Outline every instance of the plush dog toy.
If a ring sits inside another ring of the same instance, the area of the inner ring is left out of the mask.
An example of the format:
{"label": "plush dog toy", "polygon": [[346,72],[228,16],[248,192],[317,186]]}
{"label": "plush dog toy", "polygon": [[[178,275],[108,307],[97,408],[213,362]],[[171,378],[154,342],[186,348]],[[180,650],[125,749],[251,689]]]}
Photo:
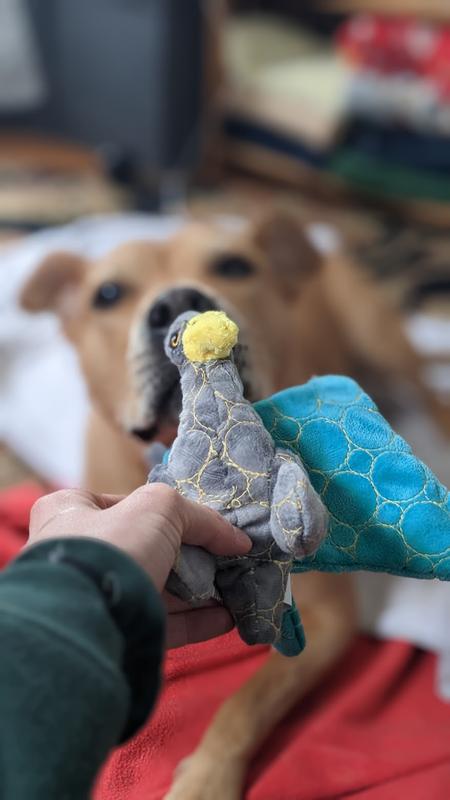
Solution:
{"label": "plush dog toy", "polygon": [[275,644],[281,640],[283,615],[289,606],[285,603],[287,585],[294,560],[313,555],[327,533],[328,515],[318,495],[313,488],[300,458],[288,449],[277,447],[250,403],[244,399],[242,383],[233,359],[233,349],[238,339],[238,326],[222,312],[210,311],[202,314],[188,312],[179,316],[170,328],[165,344],[166,354],[181,372],[182,408],[177,437],[171,449],[167,464],[155,466],[148,480],[167,483],[189,498],[217,510],[234,525],[244,530],[253,541],[253,548],[246,557],[216,557],[199,548],[183,546],[167,587],[182,599],[195,603],[213,597],[220,597],[233,615],[242,639],[249,644],[260,643]]}

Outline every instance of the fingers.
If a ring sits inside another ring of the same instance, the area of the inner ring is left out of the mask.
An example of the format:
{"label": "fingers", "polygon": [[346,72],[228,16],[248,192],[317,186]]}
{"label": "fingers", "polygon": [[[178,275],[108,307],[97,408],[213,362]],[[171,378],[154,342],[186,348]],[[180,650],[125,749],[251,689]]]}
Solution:
{"label": "fingers", "polygon": [[[192,603],[182,600],[165,590],[162,593],[162,599],[169,614],[187,611],[192,611],[193,609]],[[211,598],[196,606],[196,609],[215,608],[222,606],[219,602]]]}
{"label": "fingers", "polygon": [[187,500],[183,498],[183,510],[184,522],[183,543],[200,546],[216,555],[245,555],[252,548],[252,542],[246,534],[234,527],[217,512],[209,508]]}
{"label": "fingers", "polygon": [[37,500],[31,509],[30,520],[30,536],[38,532],[42,532],[52,521],[62,513],[74,510],[83,510],[87,508],[97,508],[93,493],[81,490],[61,490],[44,496]]}
{"label": "fingers", "polygon": [[43,518],[45,520],[50,516],[70,508],[77,508],[81,509],[92,508],[97,508],[101,509],[110,507],[124,498],[121,496],[95,494],[89,491],[81,489],[64,489],[47,494],[38,499],[32,507],[31,514],[37,519]]}
{"label": "fingers", "polygon": [[95,499],[98,508],[104,510],[112,507],[116,505],[124,500],[126,496],[124,495],[102,494],[91,495]]}
{"label": "fingers", "polygon": [[207,640],[224,634],[232,630],[234,625],[232,617],[224,607],[194,609],[186,612],[174,613],[169,614],[167,620],[167,648],[175,648]]}
{"label": "fingers", "polygon": [[[178,547],[181,540],[187,544],[200,546],[217,555],[244,555],[251,549],[252,543],[248,536],[234,527],[217,512],[205,506],[191,501],[185,498],[174,489],[162,483],[155,483],[141,487],[126,498],[125,503],[131,508],[151,511],[160,515],[163,522],[167,537],[178,536]],[[175,538],[172,545],[176,545]]]}
{"label": "fingers", "polygon": [[215,511],[186,499],[172,488],[164,484],[155,484],[142,486],[126,497],[114,495],[98,495],[82,490],[63,490],[44,497],[34,505],[31,516],[29,545],[44,538],[80,535],[87,535],[120,547],[139,563],[150,576],[158,589],[162,589],[179,551],[182,540],[188,544],[201,547],[216,555],[245,555],[253,546],[248,536],[235,528]]}
{"label": "fingers", "polygon": [[30,536],[43,533],[45,529],[52,525],[55,519],[68,512],[81,513],[85,511],[102,510],[109,508],[122,500],[122,496],[110,495],[98,495],[82,489],[64,489],[45,495],[36,501],[31,510],[30,519]]}

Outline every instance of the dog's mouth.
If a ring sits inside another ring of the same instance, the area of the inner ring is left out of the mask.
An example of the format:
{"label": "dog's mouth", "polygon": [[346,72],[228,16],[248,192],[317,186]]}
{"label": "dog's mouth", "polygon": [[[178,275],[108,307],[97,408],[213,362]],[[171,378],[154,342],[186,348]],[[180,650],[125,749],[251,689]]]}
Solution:
{"label": "dog's mouth", "polygon": [[[142,443],[149,445],[156,441],[160,442],[167,446],[172,444],[176,436],[182,403],[181,389],[178,371],[174,368],[177,374],[173,376],[171,381],[165,386],[165,381],[160,384],[157,391],[153,380],[152,401],[150,405],[146,404],[146,411],[152,421],[145,425],[131,428],[130,433]],[[247,349],[244,345],[238,345],[235,350],[235,360],[243,385],[245,398],[253,402],[260,398],[254,380],[252,380],[248,362]],[[166,358],[164,373],[171,366]],[[150,393],[148,388],[144,393]]]}
{"label": "dog's mouth", "polygon": [[181,391],[179,378],[175,378],[165,391],[163,391],[157,404],[154,423],[145,426],[132,428],[130,432],[136,438],[140,441],[146,444],[150,444],[155,441],[159,441],[167,446],[171,445],[176,436],[181,406]]}
{"label": "dog's mouth", "polygon": [[[164,338],[166,331],[162,329],[149,331],[147,321],[149,316],[143,315],[131,332],[128,357],[133,383],[133,395],[132,410],[125,425],[127,431],[138,440],[148,446],[155,442],[170,446],[176,436],[182,402],[179,372],[177,367],[169,361],[164,351]],[[240,342],[234,349],[234,359],[244,387],[244,396],[252,402],[260,398],[262,393],[251,362],[250,349],[244,323],[237,319],[241,331]],[[226,304],[218,303],[216,299],[208,298],[212,308],[223,308],[233,319],[237,316],[231,309],[227,309]]]}

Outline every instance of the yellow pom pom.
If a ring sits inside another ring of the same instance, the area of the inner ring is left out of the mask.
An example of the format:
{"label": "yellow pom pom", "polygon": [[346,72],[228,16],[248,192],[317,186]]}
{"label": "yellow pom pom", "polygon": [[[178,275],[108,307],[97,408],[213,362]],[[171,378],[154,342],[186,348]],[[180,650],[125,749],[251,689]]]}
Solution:
{"label": "yellow pom pom", "polygon": [[238,339],[239,328],[224,312],[216,311],[208,311],[190,319],[183,334],[182,343],[185,356],[192,362],[204,362],[219,359],[225,359],[229,356]]}

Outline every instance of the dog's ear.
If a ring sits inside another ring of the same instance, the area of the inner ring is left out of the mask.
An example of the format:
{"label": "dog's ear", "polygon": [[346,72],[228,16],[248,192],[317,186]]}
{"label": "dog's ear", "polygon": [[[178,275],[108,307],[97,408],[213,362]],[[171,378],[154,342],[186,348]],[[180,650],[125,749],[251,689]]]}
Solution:
{"label": "dog's ear", "polygon": [[252,232],[253,243],[262,251],[273,269],[283,291],[289,296],[299,288],[303,280],[315,274],[320,267],[322,260],[320,255],[308,240],[306,232],[294,214],[284,211],[275,211],[259,220],[255,225]]}
{"label": "dog's ear", "polygon": [[86,262],[81,256],[67,252],[55,252],[45,258],[23,287],[20,297],[20,303],[23,308],[31,312],[53,311],[62,315],[70,306],[71,298],[76,288],[80,283],[86,268]]}

